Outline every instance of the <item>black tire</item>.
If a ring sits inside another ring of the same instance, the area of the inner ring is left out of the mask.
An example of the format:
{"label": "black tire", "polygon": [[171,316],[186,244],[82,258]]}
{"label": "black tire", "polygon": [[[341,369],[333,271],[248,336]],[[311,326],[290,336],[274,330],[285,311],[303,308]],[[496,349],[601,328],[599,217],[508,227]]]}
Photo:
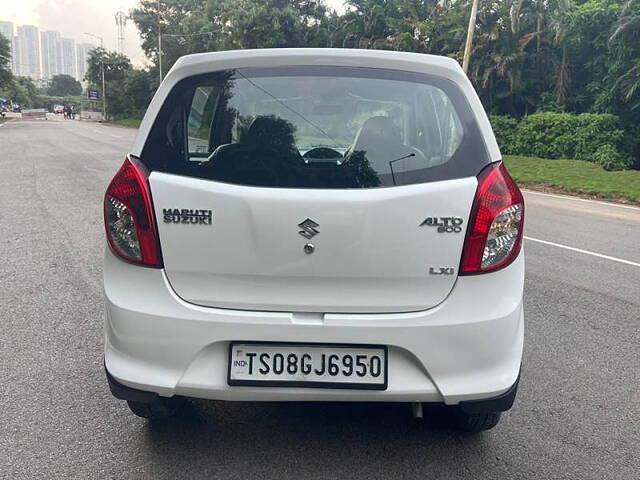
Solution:
{"label": "black tire", "polygon": [[151,420],[162,420],[176,415],[185,403],[184,398],[178,397],[157,397],[154,401],[149,403],[130,400],[126,400],[131,411],[137,416]]}
{"label": "black tire", "polygon": [[501,417],[501,412],[475,413],[466,413],[458,409],[455,412],[453,416],[453,424],[457,430],[472,434],[476,434],[482,431],[493,429],[498,424]]}

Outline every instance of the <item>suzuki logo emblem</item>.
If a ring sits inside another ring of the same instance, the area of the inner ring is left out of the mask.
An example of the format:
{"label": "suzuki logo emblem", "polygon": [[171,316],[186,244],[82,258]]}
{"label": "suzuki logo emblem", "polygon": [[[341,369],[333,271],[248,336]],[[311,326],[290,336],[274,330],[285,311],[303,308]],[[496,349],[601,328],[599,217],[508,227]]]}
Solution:
{"label": "suzuki logo emblem", "polygon": [[320,225],[308,218],[302,222],[297,225],[302,229],[298,233],[304,237],[310,239],[321,232],[315,229]]}

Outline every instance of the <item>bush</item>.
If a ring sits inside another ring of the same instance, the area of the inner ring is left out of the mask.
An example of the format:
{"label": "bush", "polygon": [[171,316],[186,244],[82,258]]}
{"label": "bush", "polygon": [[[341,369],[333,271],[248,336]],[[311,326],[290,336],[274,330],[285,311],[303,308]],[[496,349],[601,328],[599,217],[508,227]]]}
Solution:
{"label": "bush", "polygon": [[572,147],[572,135],[576,130],[573,120],[574,115],[563,113],[547,113],[534,114],[526,117],[519,124],[512,149],[514,154],[529,155],[541,158],[574,158],[576,149]]}
{"label": "bush", "polygon": [[503,154],[535,156],[541,158],[553,159],[562,158],[583,160],[597,163],[610,170],[629,168],[633,164],[628,146],[632,143],[631,139],[625,137],[625,132],[621,127],[619,118],[611,114],[594,114],[590,113],[578,114],[545,112],[529,115],[519,122],[509,117],[491,116],[491,121]]}
{"label": "bush", "polygon": [[516,133],[518,126],[518,121],[514,118],[507,116],[491,115],[489,118],[499,146],[502,153],[505,154],[513,154],[512,147],[514,143]]}
{"label": "bush", "polygon": [[614,146],[607,144],[599,147],[593,156],[596,163],[608,171],[628,169],[633,163],[631,157],[624,157]]}

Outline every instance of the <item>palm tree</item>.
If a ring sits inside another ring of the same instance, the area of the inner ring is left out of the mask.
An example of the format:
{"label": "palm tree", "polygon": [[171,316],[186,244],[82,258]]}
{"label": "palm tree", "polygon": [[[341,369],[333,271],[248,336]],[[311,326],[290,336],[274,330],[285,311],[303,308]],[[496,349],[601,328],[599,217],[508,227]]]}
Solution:
{"label": "palm tree", "polygon": [[500,101],[511,115],[518,116],[519,111],[517,98],[521,92],[523,85],[522,71],[526,56],[525,47],[532,37],[526,34],[525,38],[513,33],[509,25],[495,20],[500,17],[501,12],[490,12],[488,15],[484,13],[478,17],[478,32],[475,37],[468,74],[470,78],[479,90],[489,109],[493,107],[494,101]]}
{"label": "palm tree", "polygon": [[567,48],[567,39],[570,29],[570,20],[567,14],[571,7],[570,0],[557,0],[556,7],[551,24],[552,29],[555,33],[554,40],[555,45],[561,48],[561,58],[556,79],[556,87],[557,101],[560,105],[565,103],[569,93],[570,79],[569,64]]}
{"label": "palm tree", "polygon": [[640,0],[628,0],[621,10],[619,19],[615,27],[614,31],[610,37],[610,42],[614,42],[623,37],[636,37],[640,36]]}
{"label": "palm tree", "polygon": [[536,26],[535,32],[529,34],[536,36],[536,54],[540,53],[542,32],[547,16],[547,4],[546,0],[517,0],[512,3],[509,11],[511,24],[512,33],[516,35],[520,33],[522,20],[526,20],[534,22]]}
{"label": "palm tree", "polygon": [[[640,108],[640,60],[638,61],[622,75],[617,80],[614,87],[620,89],[624,99],[632,104],[631,109]],[[639,98],[633,100],[637,95]]]}
{"label": "palm tree", "polygon": [[[632,108],[640,108],[640,51],[637,46],[640,42],[640,0],[628,0],[621,10],[618,21],[612,34],[609,39],[610,44],[616,43],[620,45],[619,54],[623,57],[621,60],[630,62],[631,66],[621,75],[617,79],[614,85],[614,89],[618,89],[622,94],[626,102],[633,102]],[[633,99],[637,96],[638,97],[634,102]]]}

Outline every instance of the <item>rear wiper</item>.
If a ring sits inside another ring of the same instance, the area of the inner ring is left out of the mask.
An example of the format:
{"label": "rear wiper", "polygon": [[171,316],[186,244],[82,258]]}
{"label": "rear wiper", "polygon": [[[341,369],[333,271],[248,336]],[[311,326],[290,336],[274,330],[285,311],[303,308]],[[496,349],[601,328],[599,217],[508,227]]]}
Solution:
{"label": "rear wiper", "polygon": [[[395,177],[393,169],[393,163],[409,158],[416,156],[417,155],[413,152],[398,158],[388,161],[390,168],[394,185],[396,184],[395,179]],[[346,163],[350,158],[351,157],[347,157],[342,163]]]}
{"label": "rear wiper", "polygon": [[393,168],[393,163],[412,157],[414,157],[416,154],[412,152],[404,156],[395,159],[388,162],[389,164],[392,176],[392,180],[394,185],[398,185],[396,183],[395,176]]}

